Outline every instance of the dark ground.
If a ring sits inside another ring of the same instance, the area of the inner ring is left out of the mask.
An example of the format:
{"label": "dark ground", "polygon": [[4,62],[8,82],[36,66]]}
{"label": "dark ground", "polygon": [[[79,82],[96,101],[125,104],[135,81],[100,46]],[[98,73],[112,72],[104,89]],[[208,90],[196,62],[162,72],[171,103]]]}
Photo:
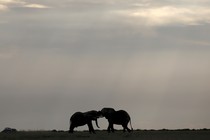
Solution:
{"label": "dark ground", "polygon": [[72,134],[70,134],[67,132],[62,132],[42,131],[20,131],[12,133],[0,133],[0,140],[72,140],[79,139],[100,140],[119,140],[123,139],[138,140],[210,140],[210,130],[203,129],[201,130],[136,130],[130,133],[126,132],[126,133],[121,132],[123,131],[117,131],[114,133],[109,133],[105,131],[96,131],[96,134],[90,134],[86,131],[82,132],[83,131],[78,131]]}

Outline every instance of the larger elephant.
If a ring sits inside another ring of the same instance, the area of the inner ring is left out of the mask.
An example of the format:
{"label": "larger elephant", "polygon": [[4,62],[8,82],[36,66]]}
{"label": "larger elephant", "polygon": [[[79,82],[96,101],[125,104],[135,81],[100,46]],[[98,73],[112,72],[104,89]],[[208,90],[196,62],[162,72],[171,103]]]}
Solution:
{"label": "larger elephant", "polygon": [[95,133],[95,131],[92,124],[93,119],[96,123],[96,126],[99,128],[97,120],[100,116],[100,113],[98,111],[92,110],[93,111],[83,112],[77,112],[72,115],[70,119],[70,124],[69,133],[73,133],[74,129],[75,128],[79,126],[82,126],[87,124],[89,129],[90,134],[91,133]]}
{"label": "larger elephant", "polygon": [[[132,132],[130,131],[133,130],[131,123],[131,119],[129,115],[126,111],[122,110],[115,111],[113,108],[103,108],[101,111],[101,115],[107,119],[109,124],[108,123],[108,127],[107,129],[109,133],[110,131],[114,132],[114,126],[113,126],[114,124],[121,125],[122,125],[124,133],[127,129],[128,132]],[[127,125],[128,125],[129,121],[130,123],[130,125],[131,129],[129,129]]]}

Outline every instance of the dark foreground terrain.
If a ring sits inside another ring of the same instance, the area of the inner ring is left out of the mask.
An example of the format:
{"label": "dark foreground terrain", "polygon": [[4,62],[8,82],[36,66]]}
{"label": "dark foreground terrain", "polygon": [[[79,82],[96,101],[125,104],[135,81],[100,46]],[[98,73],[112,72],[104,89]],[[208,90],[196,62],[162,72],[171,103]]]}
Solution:
{"label": "dark foreground terrain", "polygon": [[108,133],[105,131],[96,131],[96,134],[90,134],[87,132],[76,132],[72,134],[70,134],[66,132],[60,132],[40,131],[20,131],[12,133],[0,133],[0,140],[74,140],[79,139],[84,140],[82,139],[93,140],[119,140],[123,139],[138,140],[210,140],[210,130],[136,130],[130,133],[124,133],[121,131],[117,131],[114,133]]}

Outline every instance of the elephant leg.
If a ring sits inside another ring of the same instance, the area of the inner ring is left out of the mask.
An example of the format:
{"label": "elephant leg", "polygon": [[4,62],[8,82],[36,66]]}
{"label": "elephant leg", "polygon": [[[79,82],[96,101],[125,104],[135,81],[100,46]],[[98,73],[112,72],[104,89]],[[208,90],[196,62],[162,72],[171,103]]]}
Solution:
{"label": "elephant leg", "polygon": [[126,132],[126,130],[124,126],[123,128],[123,132]]}
{"label": "elephant leg", "polygon": [[123,131],[124,133],[127,129],[128,132],[132,132],[131,131],[127,126],[127,124],[123,124],[122,127],[123,125]]}
{"label": "elephant leg", "polygon": [[95,131],[93,127],[92,122],[90,122],[88,123],[89,133],[93,133],[91,132],[95,133]]}
{"label": "elephant leg", "polygon": [[114,132],[114,128],[112,124],[111,128],[112,132]]}
{"label": "elephant leg", "polygon": [[111,131],[114,132],[113,125],[113,123],[109,123],[107,131],[110,133]]}
{"label": "elephant leg", "polygon": [[73,133],[73,131],[75,127],[72,125],[71,124],[69,131],[69,133]]}
{"label": "elephant leg", "polygon": [[113,133],[114,131],[113,123],[110,123],[109,128],[110,128],[109,132],[111,130]]}
{"label": "elephant leg", "polygon": [[127,131],[130,132],[132,131],[127,127]]}
{"label": "elephant leg", "polygon": [[111,129],[109,125],[108,126],[107,131],[110,133],[111,130],[109,129]]}

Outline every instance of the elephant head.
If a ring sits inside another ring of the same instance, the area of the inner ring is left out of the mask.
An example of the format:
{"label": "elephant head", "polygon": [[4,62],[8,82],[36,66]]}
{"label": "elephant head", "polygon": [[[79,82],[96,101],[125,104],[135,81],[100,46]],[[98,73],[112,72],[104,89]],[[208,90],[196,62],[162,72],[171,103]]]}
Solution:
{"label": "elephant head", "polygon": [[79,127],[77,126],[82,126],[87,124],[89,129],[90,134],[91,133],[95,133],[95,131],[92,124],[92,120],[94,120],[96,122],[96,126],[99,127],[98,125],[97,118],[101,117],[100,116],[100,113],[98,111],[92,110],[93,111],[83,112],[77,112],[72,115],[70,119],[70,127],[69,132],[72,133],[73,133],[74,128]]}
{"label": "elephant head", "polygon": [[114,132],[114,128],[113,126],[114,124],[121,125],[122,125],[123,129],[123,131],[127,131],[126,130],[129,132],[131,131],[127,126],[130,121],[130,124],[132,131],[133,129],[131,124],[131,120],[129,115],[126,111],[122,110],[115,111],[113,108],[103,108],[101,111],[102,116],[106,118],[107,119],[109,124],[108,123],[108,127],[107,129],[109,133],[110,131]]}
{"label": "elephant head", "polygon": [[98,123],[97,119],[101,116],[100,112],[93,110],[92,111],[84,112],[85,117],[89,118],[90,120],[94,120],[96,124],[97,127],[100,128],[98,125]]}
{"label": "elephant head", "polygon": [[112,108],[103,108],[101,111],[101,115],[107,119],[111,118],[113,113],[117,112]]}

